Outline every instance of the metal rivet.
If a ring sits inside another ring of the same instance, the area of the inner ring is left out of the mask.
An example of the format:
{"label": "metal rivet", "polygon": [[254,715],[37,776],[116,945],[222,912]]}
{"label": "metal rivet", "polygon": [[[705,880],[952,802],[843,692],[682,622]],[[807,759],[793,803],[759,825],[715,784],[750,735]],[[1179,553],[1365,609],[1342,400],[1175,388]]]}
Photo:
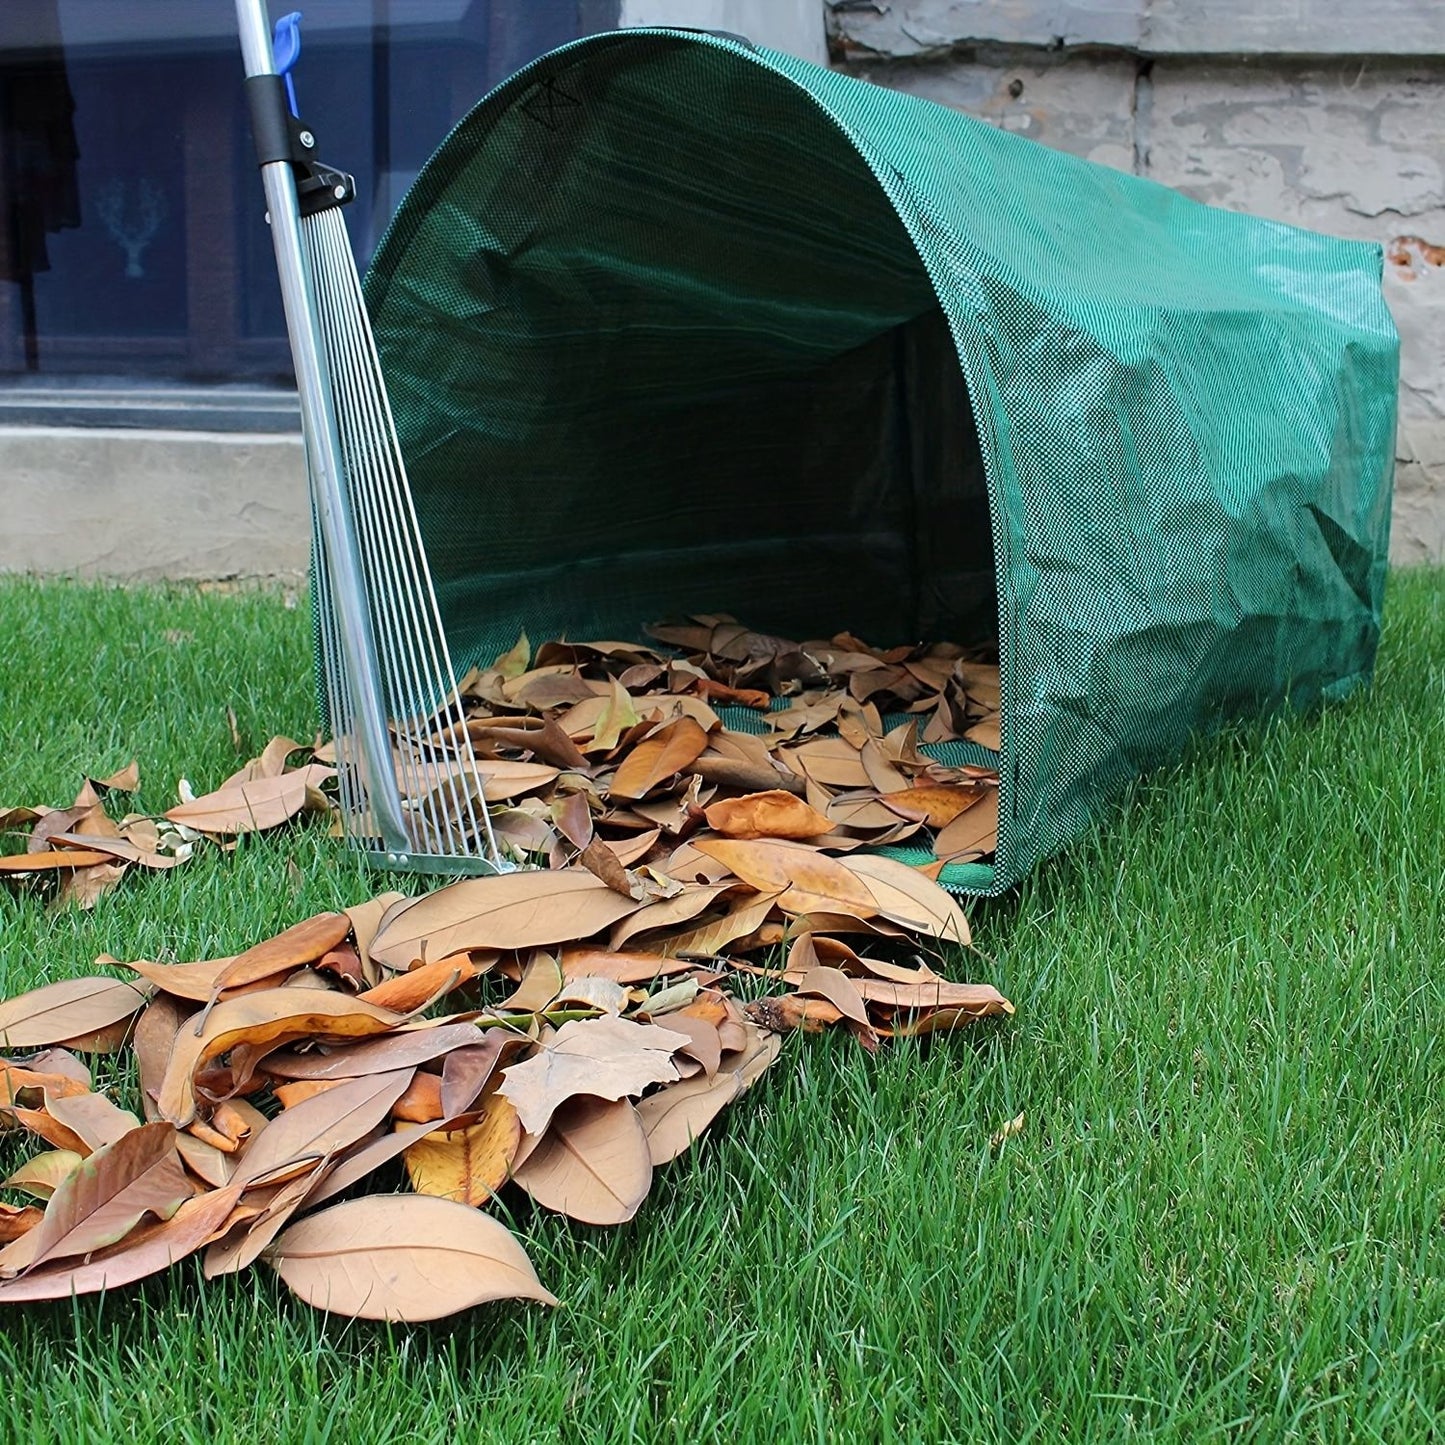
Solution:
{"label": "metal rivet", "polygon": [[315,138],[313,133],[308,130],[302,130],[299,134],[299,139],[304,148],[313,148],[315,144]]}

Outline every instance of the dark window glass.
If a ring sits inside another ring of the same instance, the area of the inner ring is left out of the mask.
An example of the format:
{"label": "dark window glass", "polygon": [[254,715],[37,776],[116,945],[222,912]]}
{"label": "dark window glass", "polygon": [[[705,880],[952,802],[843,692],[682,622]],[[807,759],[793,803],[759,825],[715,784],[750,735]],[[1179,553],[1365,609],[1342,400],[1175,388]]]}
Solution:
{"label": "dark window glass", "polygon": [[[289,375],[279,296],[245,113],[233,8],[223,0],[0,0],[0,377],[79,375],[200,380],[286,379]],[[357,176],[358,198],[346,214],[359,265],[363,265],[409,183],[450,127],[491,87],[520,65],[557,44],[616,23],[617,0],[315,0],[302,6],[303,52],[296,79],[301,112],[319,134],[321,158]],[[273,21],[287,0],[272,0]]]}

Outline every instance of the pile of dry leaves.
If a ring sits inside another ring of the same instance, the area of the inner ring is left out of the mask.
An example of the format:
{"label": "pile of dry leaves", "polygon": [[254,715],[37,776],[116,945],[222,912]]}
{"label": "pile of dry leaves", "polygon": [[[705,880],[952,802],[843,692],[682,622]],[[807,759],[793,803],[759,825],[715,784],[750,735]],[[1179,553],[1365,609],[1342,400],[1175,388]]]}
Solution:
{"label": "pile of dry leaves", "polygon": [[[581,850],[580,863],[613,884],[619,867],[683,878],[733,865],[731,858],[707,853],[702,838],[783,838],[834,854],[907,842],[930,851],[938,864],[987,858],[998,843],[998,774],[993,766],[949,766],[921,752],[920,746],[964,740],[998,750],[999,668],[947,643],[879,651],[849,635],[801,644],[749,630],[727,618],[705,617],[648,631],[683,657],[626,642],[547,642],[533,655],[525,636],[489,669],[472,671],[461,684],[467,718],[465,739],[420,727],[397,741],[397,773],[417,816],[452,806],[449,789],[434,784],[439,753],[464,750],[475,756],[499,841],[515,860],[561,866]],[[407,779],[426,779],[426,786],[407,788]]]}
{"label": "pile of dry leaves", "polygon": [[[467,678],[468,733],[502,840],[537,867],[313,917],[232,957],[186,963],[97,961],[136,976],[69,979],[0,1004],[0,1127],[26,1131],[47,1145],[4,1182],[45,1205],[0,1205],[0,1304],[116,1288],[200,1251],[208,1278],[264,1261],[309,1303],[348,1315],[421,1321],[502,1297],[552,1301],[513,1234],[483,1208],[507,1188],[590,1225],[618,1225],[636,1214],[657,1167],[678,1156],[777,1059],[783,1031],[844,1027],[866,1047],[1013,1011],[994,987],[948,982],[924,959],[970,939],[962,910],[925,871],[861,848],[923,834],[938,843],[967,816],[996,829],[996,779],[983,769],[946,768],[918,753],[918,718],[884,729],[883,712],[910,709],[952,735],[987,723],[987,678],[952,648],[873,653],[852,642],[796,647],[709,618],[662,638],[693,651],[687,662],[625,644],[547,644],[533,659],[524,641],[490,670]],[[323,762],[286,769],[297,746],[281,738],[219,791],[153,818],[110,820],[100,793],[136,786],[132,775],[88,785],[72,809],[32,813],[29,857],[38,871],[120,865],[172,866],[202,837],[230,837],[322,805]],[[80,1053],[133,1053],[137,1112],[94,1090]],[[767,716],[770,737],[722,728],[710,702],[759,708],[780,694],[792,704]],[[400,1159],[411,1192],[356,1193],[378,1169]],[[455,754],[461,738],[428,741]]]}

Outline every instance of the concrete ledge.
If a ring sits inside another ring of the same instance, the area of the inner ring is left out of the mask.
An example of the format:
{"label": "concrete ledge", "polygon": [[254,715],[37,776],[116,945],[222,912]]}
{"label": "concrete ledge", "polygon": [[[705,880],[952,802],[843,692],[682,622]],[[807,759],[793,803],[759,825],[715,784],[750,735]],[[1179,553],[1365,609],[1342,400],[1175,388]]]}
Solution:
{"label": "concrete ledge", "polygon": [[0,427],[0,571],[20,571],[137,581],[249,577],[300,578],[308,565],[310,527],[304,459],[300,435],[57,427]]}

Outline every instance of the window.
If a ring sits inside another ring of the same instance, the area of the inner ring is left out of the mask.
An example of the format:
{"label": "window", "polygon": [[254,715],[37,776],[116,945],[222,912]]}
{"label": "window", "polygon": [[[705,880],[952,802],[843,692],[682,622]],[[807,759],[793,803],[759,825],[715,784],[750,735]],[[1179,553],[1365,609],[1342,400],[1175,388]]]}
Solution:
{"label": "window", "polygon": [[[233,10],[224,0],[0,0],[0,379],[91,377],[198,381],[288,381],[290,373],[279,294],[245,111]],[[407,186],[445,133],[486,91],[519,66],[556,44],[617,24],[618,0],[301,0],[303,47],[297,82],[301,113],[316,127],[322,159],[357,176],[358,197],[346,216],[358,263],[363,266]],[[271,0],[274,21],[288,0]]]}

